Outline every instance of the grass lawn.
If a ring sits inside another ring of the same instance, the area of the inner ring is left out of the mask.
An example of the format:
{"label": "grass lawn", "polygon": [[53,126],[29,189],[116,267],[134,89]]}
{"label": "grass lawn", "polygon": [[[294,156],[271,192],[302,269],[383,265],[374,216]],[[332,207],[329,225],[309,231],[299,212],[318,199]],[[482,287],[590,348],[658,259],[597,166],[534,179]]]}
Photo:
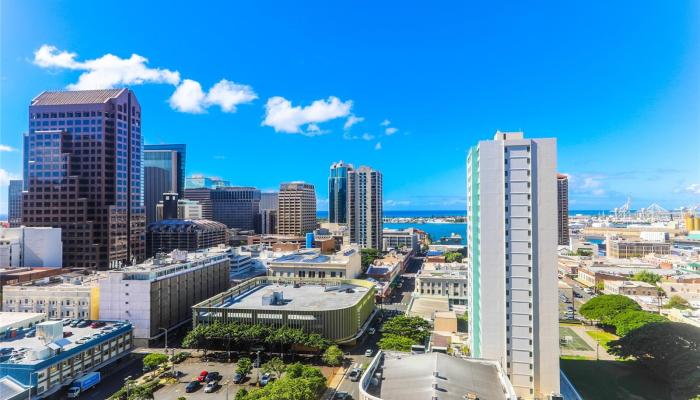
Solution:
{"label": "grass lawn", "polygon": [[560,345],[564,348],[569,350],[588,351],[592,351],[593,349],[574,331],[571,328],[560,326],[560,339],[564,340],[563,339],[568,336],[572,337],[572,342]]}
{"label": "grass lawn", "polygon": [[643,400],[647,399],[662,400],[671,399],[669,386],[665,382],[656,380],[642,369],[635,367],[632,363],[625,361],[590,360],[569,357],[560,359],[561,367],[583,398],[587,400],[621,399],[634,400]]}
{"label": "grass lawn", "polygon": [[619,338],[614,335],[607,332],[601,331],[586,331],[586,333],[599,343],[604,348],[608,351],[608,343],[611,341],[616,340]]}

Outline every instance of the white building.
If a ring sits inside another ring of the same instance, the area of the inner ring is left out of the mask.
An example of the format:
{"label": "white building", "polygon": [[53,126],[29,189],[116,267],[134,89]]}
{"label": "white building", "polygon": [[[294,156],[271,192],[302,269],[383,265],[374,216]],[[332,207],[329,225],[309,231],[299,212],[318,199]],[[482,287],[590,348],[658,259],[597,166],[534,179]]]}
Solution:
{"label": "white building", "polygon": [[416,252],[420,250],[418,236],[414,228],[400,229],[385,229],[383,231],[383,240],[382,251],[386,252],[392,249],[408,248]]}
{"label": "white building", "polygon": [[99,316],[99,290],[98,281],[105,276],[97,274],[88,275],[69,274],[38,279],[28,282],[3,286],[2,307],[3,311],[14,312],[26,312],[43,313],[47,315],[49,319],[58,319],[65,318],[98,320]]}
{"label": "white building", "polygon": [[449,304],[458,304],[463,305],[467,304],[468,296],[468,289],[467,266],[463,263],[424,263],[422,268],[416,275],[415,280],[414,297],[437,298],[442,298],[447,299]]}
{"label": "white building", "polygon": [[273,276],[307,278],[339,278],[352,279],[358,277],[361,273],[361,258],[359,250],[357,246],[348,246],[333,255],[322,255],[318,249],[306,249],[293,252],[274,259],[267,262],[268,272],[268,276]]}
{"label": "white building", "polygon": [[[186,199],[179,199],[177,202],[177,219],[196,220],[203,219],[203,209],[201,204],[197,201]],[[161,200],[156,206],[156,220],[163,220],[163,203]]]}
{"label": "white building", "polygon": [[347,222],[350,229],[350,237],[351,243],[357,243],[363,248],[373,248],[378,250],[382,249],[383,211],[383,180],[381,172],[362,165],[359,169],[348,171],[347,206]]}
{"label": "white building", "polygon": [[469,316],[470,348],[474,357],[498,360],[505,369],[518,396],[526,399],[543,398],[560,391],[557,283],[557,210],[556,139],[524,139],[522,132],[506,133],[497,132],[493,140],[480,142],[470,149],[467,160],[467,188],[469,295]]}
{"label": "white building", "polygon": [[0,267],[43,267],[60,268],[63,266],[62,257],[62,251],[61,228],[39,227],[22,227],[12,228],[0,228]]}

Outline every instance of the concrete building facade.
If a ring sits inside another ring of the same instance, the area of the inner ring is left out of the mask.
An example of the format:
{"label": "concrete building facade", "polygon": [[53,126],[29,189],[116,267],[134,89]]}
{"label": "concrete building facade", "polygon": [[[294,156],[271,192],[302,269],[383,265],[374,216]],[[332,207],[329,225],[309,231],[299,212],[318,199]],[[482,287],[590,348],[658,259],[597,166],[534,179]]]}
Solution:
{"label": "concrete building facade", "polygon": [[281,183],[279,195],[279,206],[277,218],[277,230],[279,235],[301,236],[313,231],[316,227],[316,198],[314,185],[302,182]]}
{"label": "concrete building facade", "polygon": [[359,244],[363,248],[373,248],[381,251],[383,243],[382,235],[383,231],[383,180],[381,172],[362,165],[359,169],[348,171],[348,200],[347,204],[348,222],[351,242]]}
{"label": "concrete building facade", "polygon": [[183,250],[188,252],[192,252],[217,246],[228,244],[229,232],[228,228],[223,224],[219,222],[207,220],[190,220],[171,219],[152,222],[147,228],[147,254],[151,257],[156,255],[156,253],[168,253],[174,250]]}
{"label": "concrete building facade", "polygon": [[671,254],[671,243],[667,242],[636,240],[616,239],[608,238],[606,241],[606,256],[613,258],[640,258],[650,254],[654,254],[658,256],[669,255]]}
{"label": "concrete building facade", "polygon": [[564,246],[569,246],[569,216],[568,193],[568,176],[563,174],[557,174],[557,194],[558,226],[558,244]]}
{"label": "concrete building facade", "polygon": [[22,227],[12,228],[0,228],[0,267],[42,267],[61,268],[63,265],[63,248],[61,228],[34,227]]}
{"label": "concrete building facade", "polygon": [[270,260],[267,264],[268,272],[268,276],[273,277],[291,277],[303,279],[310,278],[334,278],[353,279],[358,277],[362,274],[361,263],[361,258],[359,250],[356,246],[349,246],[331,255],[322,255],[318,249],[309,249],[301,250]]}
{"label": "concrete building facade", "polygon": [[449,304],[455,304],[466,305],[468,301],[468,288],[467,265],[462,263],[424,263],[422,269],[416,274],[415,281],[414,295],[417,297],[431,297],[444,298],[448,300]]}
{"label": "concrete building facade", "polygon": [[559,391],[559,352],[557,290],[557,228],[556,139],[525,139],[522,133],[505,133],[497,132],[493,140],[480,142],[469,150],[467,161],[467,206],[469,317],[470,348],[474,357],[492,359],[503,365],[519,398],[543,398]]}
{"label": "concrete building facade", "polygon": [[383,229],[382,238],[383,242],[382,251],[388,251],[391,249],[398,249],[407,248],[417,253],[420,249],[420,244],[418,238],[418,234],[416,233],[414,228],[409,228],[405,229]]}

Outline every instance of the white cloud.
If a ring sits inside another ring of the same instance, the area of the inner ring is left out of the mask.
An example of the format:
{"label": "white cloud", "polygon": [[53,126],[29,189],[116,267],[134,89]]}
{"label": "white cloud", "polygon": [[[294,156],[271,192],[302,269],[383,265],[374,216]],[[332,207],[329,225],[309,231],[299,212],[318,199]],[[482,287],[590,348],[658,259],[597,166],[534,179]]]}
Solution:
{"label": "white cloud", "polygon": [[133,54],[128,58],[121,58],[112,54],[106,54],[98,58],[78,61],[76,53],[58,50],[55,46],[45,44],[35,51],[33,63],[40,67],[83,71],[78,78],[77,82],[66,86],[70,90],[105,89],[131,85],[152,84],[167,84],[177,87],[169,100],[171,107],[178,111],[192,113],[202,113],[210,106],[218,106],[225,112],[236,113],[236,107],[241,104],[249,103],[258,97],[250,86],[236,83],[225,79],[220,80],[205,93],[200,83],[191,79],[181,80],[180,72],[167,69],[147,67],[148,59],[138,54]]}
{"label": "white cloud", "polygon": [[20,175],[15,174],[7,171],[7,170],[0,168],[0,186],[4,186],[8,185],[10,180],[21,179]]}
{"label": "white cloud", "polygon": [[383,120],[380,124],[380,126],[388,126],[392,123],[387,119]]}
{"label": "white cloud", "polygon": [[317,124],[329,121],[334,119],[348,116],[352,107],[352,101],[350,100],[344,102],[336,97],[332,96],[325,100],[321,99],[313,102],[309,105],[304,107],[300,106],[293,106],[289,100],[279,96],[268,98],[268,100],[265,106],[266,114],[261,126],[269,126],[275,129],[276,132],[293,133],[297,133],[309,136],[317,135],[321,132],[325,133],[328,131],[321,131]]}
{"label": "white cloud", "polygon": [[385,129],[385,133],[390,136],[398,132],[398,129],[393,127],[390,127]]}
{"label": "white cloud", "polygon": [[0,144],[0,152],[11,152],[16,151],[16,149],[10,146],[6,145]]}
{"label": "white cloud", "polygon": [[374,135],[366,132],[362,135],[362,139],[368,141],[372,140],[374,139]]}
{"label": "white cloud", "polygon": [[352,126],[363,121],[364,121],[365,117],[358,117],[353,114],[351,114],[346,121],[343,128],[346,130],[350,129]]}
{"label": "white cloud", "polygon": [[692,194],[700,195],[700,183],[693,183],[695,184],[691,184],[685,188],[685,191]]}
{"label": "white cloud", "polygon": [[382,148],[381,142],[377,142],[375,145],[375,150],[381,150]]}
{"label": "white cloud", "polygon": [[384,205],[389,207],[396,206],[403,206],[410,205],[412,201],[406,200],[395,200],[389,199],[384,201]]}

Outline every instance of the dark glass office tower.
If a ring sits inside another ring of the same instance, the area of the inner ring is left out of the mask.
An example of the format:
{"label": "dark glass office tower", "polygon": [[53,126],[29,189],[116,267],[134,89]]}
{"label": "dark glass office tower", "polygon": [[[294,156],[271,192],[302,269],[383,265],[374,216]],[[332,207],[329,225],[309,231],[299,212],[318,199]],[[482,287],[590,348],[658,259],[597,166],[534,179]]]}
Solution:
{"label": "dark glass office tower", "polygon": [[353,170],[353,166],[340,161],[331,165],[329,180],[329,222],[334,223],[347,223],[347,195],[348,173]]}
{"label": "dark glass office tower", "polygon": [[254,230],[259,231],[256,221],[259,217],[261,193],[260,190],[253,187],[233,187],[220,187],[210,192],[213,217],[214,220],[225,224],[230,228],[236,228],[244,230]]}
{"label": "dark glass office tower", "polygon": [[144,145],[144,174],[145,178],[144,197],[147,224],[156,220],[156,206],[162,199],[163,193],[178,193],[179,197],[184,197],[185,172],[186,144],[161,144],[157,145]]}
{"label": "dark glass office tower", "polygon": [[22,202],[23,180],[9,180],[8,197],[8,221],[10,227],[17,227],[21,226],[22,216]]}
{"label": "dark glass office tower", "polygon": [[62,228],[64,267],[80,267],[101,269],[116,268],[142,260],[145,254],[145,216],[143,204],[141,108],[135,94],[128,89],[43,92],[32,100],[29,109],[29,129],[25,154],[27,169],[27,191],[23,195],[22,221],[25,226],[45,226]]}

